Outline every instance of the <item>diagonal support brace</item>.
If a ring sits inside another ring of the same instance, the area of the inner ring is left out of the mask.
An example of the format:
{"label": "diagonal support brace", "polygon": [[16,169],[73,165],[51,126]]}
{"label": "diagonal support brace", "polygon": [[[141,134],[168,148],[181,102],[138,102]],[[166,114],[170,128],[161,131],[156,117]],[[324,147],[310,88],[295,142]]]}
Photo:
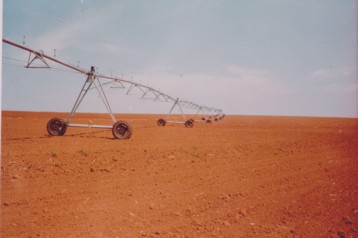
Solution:
{"label": "diagonal support brace", "polygon": [[[30,52],[29,55],[27,66],[24,67],[28,68],[51,68],[44,58],[41,54],[37,52]],[[35,66],[31,65],[37,60],[39,60],[45,65],[43,66]],[[34,56],[31,60],[32,53],[34,54]]]}

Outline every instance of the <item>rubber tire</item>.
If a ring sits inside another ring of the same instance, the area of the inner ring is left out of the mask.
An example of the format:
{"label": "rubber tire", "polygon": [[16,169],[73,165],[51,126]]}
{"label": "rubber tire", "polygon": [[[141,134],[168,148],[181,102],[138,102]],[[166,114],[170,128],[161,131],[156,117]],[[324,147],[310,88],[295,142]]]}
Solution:
{"label": "rubber tire", "polygon": [[66,122],[65,124],[64,120],[57,118],[51,118],[48,122],[46,128],[49,135],[54,136],[62,136],[66,133],[67,127]]}
{"label": "rubber tire", "polygon": [[112,129],[112,133],[115,139],[129,139],[132,135],[132,128],[130,124],[128,122],[124,121],[118,121],[113,125]]}
{"label": "rubber tire", "polygon": [[166,125],[166,121],[163,119],[158,119],[157,121],[157,125],[160,126],[165,126]]}
{"label": "rubber tire", "polygon": [[191,120],[187,120],[185,123],[185,127],[188,128],[192,128],[194,124],[193,123]]}

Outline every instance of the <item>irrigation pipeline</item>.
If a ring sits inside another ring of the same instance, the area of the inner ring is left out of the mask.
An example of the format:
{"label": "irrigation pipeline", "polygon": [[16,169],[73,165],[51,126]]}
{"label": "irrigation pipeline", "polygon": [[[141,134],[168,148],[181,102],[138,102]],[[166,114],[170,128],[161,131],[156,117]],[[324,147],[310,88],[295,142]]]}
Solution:
{"label": "irrigation pipeline", "polygon": [[3,42],[16,47],[24,50],[34,54],[35,55],[42,58],[46,58],[59,64],[65,66],[81,73],[87,74],[87,71],[85,70],[71,65],[60,61],[52,57],[46,55],[41,52],[37,51],[34,50],[18,44],[10,41],[3,38]]}
{"label": "irrigation pipeline", "polygon": [[[121,78],[99,74],[95,72],[95,68],[93,65],[89,71],[61,61],[53,57],[47,55],[43,53],[5,39],[3,39],[3,42],[23,50],[29,52],[29,56],[26,68],[51,68],[46,60],[49,60],[75,71],[73,72],[85,74],[87,78],[71,112],[66,122],[64,120],[57,118],[53,118],[48,122],[47,129],[50,135],[62,136],[66,133],[66,128],[71,126],[78,127],[88,127],[87,125],[70,123],[70,121],[79,106],[86,95],[88,91],[95,88],[101,97],[104,104],[114,123],[113,128],[112,126],[96,125],[91,126],[91,128],[112,128],[112,132],[115,138],[120,139],[128,139],[132,133],[132,129],[129,123],[122,121],[116,121],[115,117],[112,111],[104,91],[103,86],[113,84],[118,85],[117,88],[127,89],[126,95],[128,95],[135,90],[139,91],[142,99],[151,99],[154,101],[161,101],[174,103],[165,119],[161,118],[157,121],[158,126],[165,126],[167,122],[172,123],[181,123],[190,128],[193,126],[194,121],[202,121],[211,122],[212,119],[216,121],[224,117],[223,111],[220,109],[199,105],[193,102],[173,97],[156,89],[155,88]],[[196,116],[201,112],[204,117],[200,120],[186,119],[183,110],[183,106],[184,108],[197,110]],[[169,116],[176,107],[179,109],[183,117],[184,121],[177,121],[169,120]],[[42,60],[43,66],[36,64],[35,60]],[[101,83],[99,79],[108,80],[111,82]],[[8,59],[19,61],[19,60],[6,57]]]}

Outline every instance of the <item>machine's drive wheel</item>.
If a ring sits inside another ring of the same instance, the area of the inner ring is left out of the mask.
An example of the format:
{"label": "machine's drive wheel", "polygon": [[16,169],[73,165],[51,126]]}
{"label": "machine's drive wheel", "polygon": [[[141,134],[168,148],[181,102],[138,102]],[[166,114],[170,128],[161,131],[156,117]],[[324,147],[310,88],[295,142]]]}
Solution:
{"label": "machine's drive wheel", "polygon": [[185,127],[190,128],[194,127],[193,126],[193,122],[191,120],[187,120],[185,123]]}
{"label": "machine's drive wheel", "polygon": [[56,136],[62,136],[65,134],[67,127],[66,122],[65,124],[64,120],[57,118],[51,118],[48,122],[46,127],[49,134],[49,135]]}
{"label": "machine's drive wheel", "polygon": [[166,125],[166,121],[163,119],[158,119],[157,121],[157,125],[160,126],[165,126]]}
{"label": "machine's drive wheel", "polygon": [[129,139],[132,135],[132,128],[130,124],[128,122],[124,121],[118,121],[113,125],[112,129],[112,133],[114,137],[114,138],[119,139]]}

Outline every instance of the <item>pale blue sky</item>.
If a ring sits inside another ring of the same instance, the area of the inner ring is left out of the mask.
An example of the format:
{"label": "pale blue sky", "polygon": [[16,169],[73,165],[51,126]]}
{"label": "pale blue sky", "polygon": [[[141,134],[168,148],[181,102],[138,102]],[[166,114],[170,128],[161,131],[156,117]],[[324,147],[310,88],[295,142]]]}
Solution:
{"label": "pale blue sky", "polygon": [[[133,0],[129,1],[111,0],[3,0],[3,38],[22,44],[24,34],[27,48],[41,49],[50,56],[56,48],[56,57],[66,62],[86,68],[95,65],[102,74],[115,75],[147,84],[179,98],[222,109],[228,114],[358,117],[357,104],[358,89],[357,76],[357,2],[353,0],[201,0]],[[4,110],[70,111],[85,78],[79,74],[55,70],[24,69],[22,62],[10,59],[27,60],[28,54],[9,45],[3,45],[3,81],[2,106]],[[124,96],[122,91],[107,90],[114,112],[152,112],[166,113],[172,108],[170,104],[144,101],[132,96]],[[99,112],[105,111],[97,96],[93,94],[86,98],[79,110]]]}

